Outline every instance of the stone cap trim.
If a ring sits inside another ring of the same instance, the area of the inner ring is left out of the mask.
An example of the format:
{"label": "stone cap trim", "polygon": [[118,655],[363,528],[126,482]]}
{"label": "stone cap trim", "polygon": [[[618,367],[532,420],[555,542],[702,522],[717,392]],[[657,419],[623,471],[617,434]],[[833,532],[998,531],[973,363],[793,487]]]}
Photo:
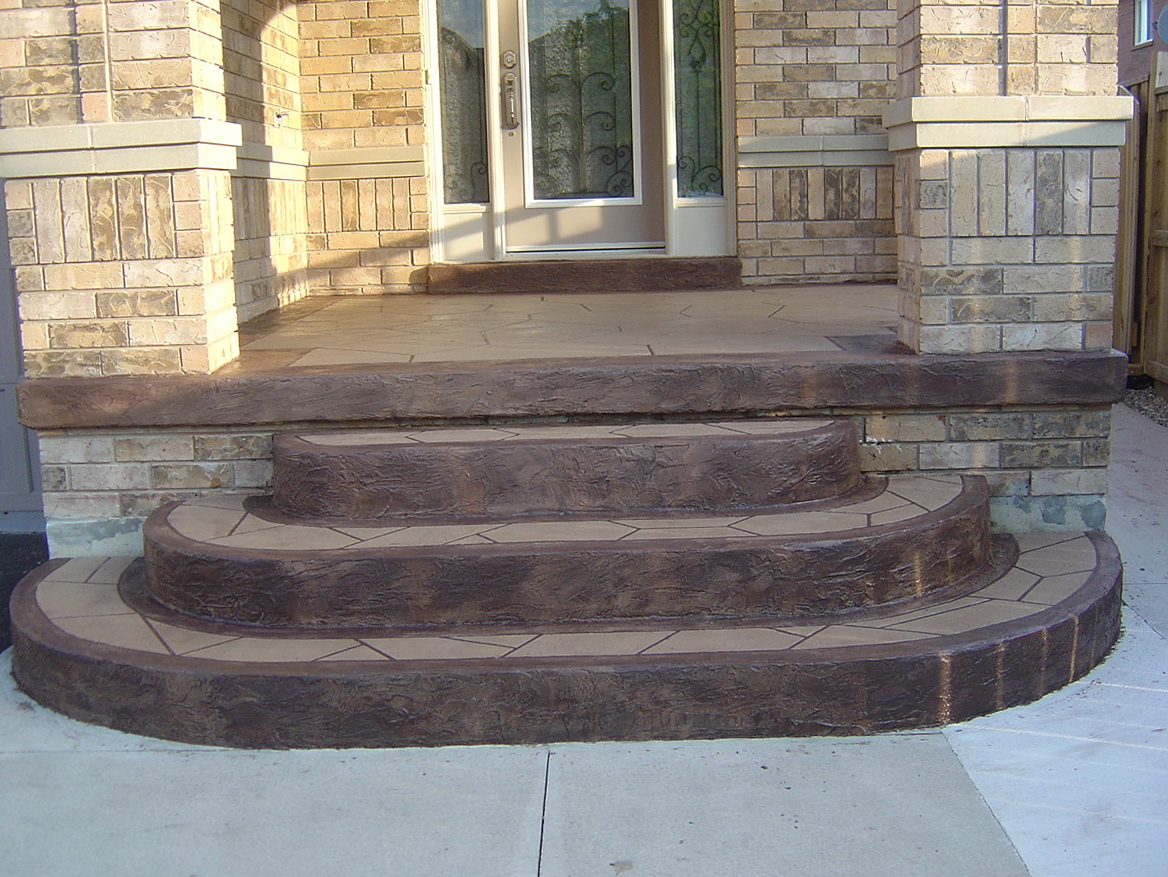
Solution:
{"label": "stone cap trim", "polygon": [[424,151],[421,147],[364,148],[308,151],[243,140],[240,124],[208,119],[171,119],[113,123],[0,129],[0,178],[14,179],[206,169],[232,171],[236,176],[293,180],[332,180],[419,176],[425,174]]}
{"label": "stone cap trim", "polygon": [[245,141],[238,149],[238,164],[233,173],[236,177],[263,178],[289,180],[302,182],[306,180],[309,155],[305,150],[283,147],[275,147],[253,141]]}
{"label": "stone cap trim", "polygon": [[351,179],[390,178],[399,177],[420,176],[425,174],[424,151],[422,147],[406,147],[332,149],[311,151],[308,157],[308,180],[313,181]]}
{"label": "stone cap trim", "polygon": [[884,124],[889,130],[889,150],[894,151],[921,148],[1085,147],[1119,146],[1125,142],[1127,122],[1134,112],[1134,103],[1129,96],[964,96],[960,97],[917,97],[894,102],[884,112]]}
{"label": "stone cap trim", "polygon": [[762,136],[743,136],[738,139],[739,166],[743,168],[780,168],[803,167],[892,165],[895,161],[888,148],[888,134],[874,134],[870,135]]}
{"label": "stone cap trim", "polygon": [[242,130],[239,124],[209,119],[172,119],[113,123],[5,129],[0,130],[0,177],[11,179],[198,169],[233,170],[237,167],[237,149],[242,143]]}

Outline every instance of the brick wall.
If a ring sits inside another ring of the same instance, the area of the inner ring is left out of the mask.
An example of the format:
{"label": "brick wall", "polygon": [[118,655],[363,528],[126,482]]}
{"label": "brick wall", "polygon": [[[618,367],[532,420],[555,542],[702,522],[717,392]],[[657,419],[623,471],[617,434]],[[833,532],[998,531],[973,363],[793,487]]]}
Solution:
{"label": "brick wall", "polygon": [[[314,291],[336,294],[416,291],[429,259],[429,212],[427,178],[415,170],[402,175],[369,167],[393,158],[394,150],[415,149],[425,144],[424,89],[420,8],[417,0],[322,0],[299,4],[304,144],[307,150],[328,150],[333,156],[330,172],[310,175],[307,192],[309,237],[307,245],[310,283]],[[352,149],[350,160],[337,152]]]}
{"label": "brick wall", "polygon": [[902,314],[908,319],[911,334],[902,340],[932,352],[1062,349],[1106,349],[1110,347],[1115,235],[1118,219],[1119,162],[1117,149],[1056,149],[926,150],[905,163],[902,181],[905,188],[901,287],[911,293],[902,297]]}
{"label": "brick wall", "polygon": [[[736,131],[742,146],[747,138],[799,138],[864,136],[882,133],[881,111],[895,93],[895,0],[745,0],[734,7]],[[782,156],[776,156],[774,166],[738,170],[738,239],[747,283],[758,283],[890,279],[897,268],[892,210],[893,168],[866,164],[792,168]]]}
{"label": "brick wall", "polygon": [[218,5],[186,0],[155,0],[117,3],[53,4],[30,0],[13,0],[0,10],[0,125],[7,128],[176,117],[224,118],[222,56]]}
{"label": "brick wall", "polygon": [[88,8],[98,12],[104,7],[107,18],[110,87],[107,96],[111,104],[110,121],[180,117],[225,119],[222,29],[218,3],[188,0],[134,0],[129,2],[94,5]]}
{"label": "brick wall", "polygon": [[302,146],[300,114],[299,6],[263,0],[227,0],[222,5],[223,54],[227,118],[242,125],[244,141],[298,149]]}
{"label": "brick wall", "polygon": [[1115,2],[1071,4],[1041,0],[1019,4],[957,3],[933,0],[902,0],[899,10],[898,93],[903,99],[892,112],[892,137],[897,140],[899,267],[902,342],[929,353],[1109,348],[1119,177],[1118,148],[1129,103],[1116,98]]}
{"label": "brick wall", "polygon": [[864,471],[884,473],[909,472],[956,472],[984,474],[990,484],[992,517],[997,528],[1008,530],[1056,528],[1100,528],[1104,521],[1110,441],[1110,409],[1022,409],[1014,408],[940,412],[906,411],[859,415],[861,426],[861,458]]}
{"label": "brick wall", "polygon": [[417,0],[321,0],[299,4],[301,69],[305,120],[305,144],[307,149],[329,149],[423,145],[424,139],[422,105],[423,85],[420,8]]}
{"label": "brick wall", "polygon": [[896,274],[896,240],[893,234],[893,167],[811,167],[810,168],[739,170],[738,207],[739,254],[743,261],[743,275],[746,283],[800,283],[822,281],[886,280]]}
{"label": "brick wall", "polygon": [[[227,176],[221,170],[151,171],[156,159],[149,149],[141,149],[139,172],[87,173],[77,168],[76,153],[51,177],[52,153],[39,155],[31,179],[9,179],[4,187],[11,227],[11,255],[16,268],[26,372],[31,376],[206,372],[233,358],[237,348],[231,276],[232,227]],[[15,0],[0,11],[0,125],[8,129],[85,124],[127,123],[224,118],[222,36],[218,5],[190,0],[158,0],[67,5]],[[122,163],[133,165],[134,138],[104,145],[124,150]]]}
{"label": "brick wall", "polygon": [[156,429],[149,432],[51,431],[39,433],[45,510],[56,555],[85,555],[100,551],[135,554],[141,553],[141,527],[145,516],[165,503],[207,494],[239,492],[262,492],[271,479],[271,433],[242,430],[190,431]]}
{"label": "brick wall", "polygon": [[894,96],[896,6],[889,0],[742,0],[734,5],[737,133],[741,136],[851,134],[880,133],[882,107]]}
{"label": "brick wall", "polygon": [[307,217],[304,181],[251,177],[237,174],[232,177],[232,202],[234,209],[234,260],[235,302],[239,322],[245,322],[263,313],[290,303],[309,294],[306,247]]}
{"label": "brick wall", "polygon": [[[1168,34],[1163,34],[1157,39],[1154,34],[1152,42],[1135,45],[1135,0],[1120,0],[1118,14],[1119,76],[1121,84],[1129,85],[1149,79],[1151,69],[1152,54],[1168,51]],[[1168,0],[1151,0],[1152,22],[1157,21],[1159,16],[1168,5]]]}
{"label": "brick wall", "polygon": [[309,254],[310,275],[314,291],[335,294],[360,294],[374,292],[408,292],[422,286],[425,265],[430,262],[425,180],[415,177],[310,182],[308,186]]}
{"label": "brick wall", "polygon": [[185,173],[105,175],[8,181],[5,186],[12,256],[17,278],[25,372],[29,377],[206,372],[233,358],[237,349],[233,283],[231,277],[233,237],[231,217],[216,214],[217,205],[226,204],[227,174],[194,171]]}
{"label": "brick wall", "polygon": [[[298,5],[258,0],[231,0],[223,5],[225,96],[228,118],[242,126],[242,161],[233,176],[231,198],[234,211],[235,243],[234,271],[238,317],[240,323],[303,297],[309,292],[306,247],[307,222],[301,103]],[[292,165],[266,159],[287,154]]]}
{"label": "brick wall", "polygon": [[1114,0],[1087,4],[1062,3],[1043,0],[1007,4],[926,0],[899,0],[898,97],[956,95],[1089,95],[1116,93],[1116,6]]}

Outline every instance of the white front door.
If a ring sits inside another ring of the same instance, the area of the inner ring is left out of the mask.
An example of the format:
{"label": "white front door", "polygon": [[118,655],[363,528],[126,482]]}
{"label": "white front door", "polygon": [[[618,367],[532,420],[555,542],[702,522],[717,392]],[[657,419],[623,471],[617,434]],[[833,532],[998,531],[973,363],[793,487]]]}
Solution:
{"label": "white front door", "polygon": [[[468,261],[553,254],[582,256],[603,252],[668,253],[667,215],[682,201],[702,200],[702,207],[726,207],[720,186],[697,192],[678,182],[678,168],[693,166],[676,157],[678,142],[703,126],[703,147],[721,163],[720,33],[716,0],[685,0],[713,11],[714,26],[706,28],[709,54],[688,53],[682,73],[698,84],[675,82],[674,65],[662,62],[674,51],[674,28],[664,35],[662,24],[675,14],[689,23],[693,15],[670,6],[663,16],[662,0],[486,0],[437,0],[437,42],[441,105],[443,201],[436,220],[443,260]],[[697,92],[704,89],[703,121],[672,125],[674,98]]]}
{"label": "white front door", "polygon": [[502,202],[505,245],[507,252],[664,247],[664,224],[658,11],[652,0],[501,0],[499,7],[501,101],[499,143],[502,160]]}

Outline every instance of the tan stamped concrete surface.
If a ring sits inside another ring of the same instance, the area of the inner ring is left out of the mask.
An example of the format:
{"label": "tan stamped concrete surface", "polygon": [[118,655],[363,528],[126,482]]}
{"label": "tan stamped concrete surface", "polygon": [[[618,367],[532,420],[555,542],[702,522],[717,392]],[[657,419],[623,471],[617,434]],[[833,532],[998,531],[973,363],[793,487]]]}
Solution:
{"label": "tan stamped concrete surface", "polygon": [[305,433],[298,436],[303,441],[323,447],[345,447],[379,445],[443,444],[550,440],[696,438],[790,434],[810,431],[832,425],[832,419],[800,418],[791,419],[760,419],[752,421],[665,423],[651,423],[619,426],[605,425],[523,426],[521,430],[506,427],[421,429],[415,430],[375,429]]}
{"label": "tan stamped concrete surface", "polygon": [[824,510],[788,510],[764,513],[692,517],[672,514],[660,517],[614,518],[603,520],[570,520],[373,526],[291,524],[268,520],[245,507],[247,497],[239,495],[217,496],[189,500],[169,511],[167,521],[178,534],[192,540],[219,546],[257,550],[322,551],[371,548],[556,542],[662,540],[680,536],[720,539],[832,533],[906,521],[935,511],[958,497],[962,489],[961,475],[893,476],[882,493],[874,497],[836,505]]}
{"label": "tan stamped concrete surface", "polygon": [[147,618],[122,600],[116,582],[133,557],[71,559],[43,579],[37,587],[36,601],[49,620],[63,631],[81,639],[154,654],[196,657],[207,660],[267,663],[331,661],[388,661],[587,656],[593,657],[738,652],[779,652],[792,649],[855,647],[922,640],[967,632],[991,624],[1017,620],[1040,612],[1065,599],[1085,584],[1096,564],[1095,547],[1083,533],[1017,535],[1021,553],[1015,568],[997,581],[970,594],[902,612],[827,624],[789,624],[687,628],[679,625],[664,629],[650,625],[624,624],[619,631],[496,634],[464,632],[454,636],[416,635],[294,637],[228,635],[189,629]]}
{"label": "tan stamped concrete surface", "polygon": [[878,335],[895,336],[897,289],[891,284],[855,284],[681,292],[507,294],[309,298],[291,306],[280,316],[263,317],[242,329],[241,358],[225,369],[236,374],[264,364],[295,368],[435,362],[461,362],[524,359],[825,352],[841,350],[834,337]]}

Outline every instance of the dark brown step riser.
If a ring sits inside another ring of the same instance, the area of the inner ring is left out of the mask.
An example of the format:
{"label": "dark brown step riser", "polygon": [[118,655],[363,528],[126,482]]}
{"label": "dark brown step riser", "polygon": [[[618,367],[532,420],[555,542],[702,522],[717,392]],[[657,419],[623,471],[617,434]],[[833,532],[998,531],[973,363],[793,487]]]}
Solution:
{"label": "dark brown step riser", "polygon": [[274,470],[273,489],[276,508],[292,516],[333,519],[512,517],[574,513],[614,513],[629,517],[667,511],[731,511],[835,498],[856,490],[860,484],[858,443],[854,423],[840,422],[811,432],[789,435],[704,438],[519,441],[445,444],[390,444],[349,447],[314,444],[292,435],[277,436],[273,446]]}
{"label": "dark brown step riser", "polygon": [[987,408],[1040,405],[1109,405],[1121,397],[1127,372],[1127,358],[1117,351],[1054,352],[921,356],[840,352],[810,354],[652,357],[630,359],[416,365],[375,373],[351,370],[290,376],[285,368],[273,374],[234,375],[228,370],[211,375],[153,375],[23,380],[17,389],[24,424],[38,429],[101,428],[242,425],[254,430],[259,424],[318,423],[575,416],[642,417],[649,415],[736,416],[743,412],[815,413],[838,407],[870,412],[915,409]]}
{"label": "dark brown step riser", "polygon": [[1105,656],[1119,633],[1120,603],[1118,560],[1076,606],[1061,606],[1026,625],[1004,624],[932,651],[912,652],[903,645],[873,646],[848,659],[829,649],[769,661],[742,654],[714,656],[686,664],[685,658],[522,662],[503,669],[481,662],[452,669],[430,664],[392,673],[361,670],[348,663],[290,663],[276,669],[221,666],[213,670],[193,659],[137,655],[133,662],[118,649],[99,650],[57,632],[29,603],[31,591],[18,592],[13,613],[23,620],[15,632],[14,673],[22,690],[44,705],[77,719],[135,733],[199,744],[256,748],[371,747],[856,734],[941,725],[1034,700],[1081,676]]}
{"label": "dark brown step riser", "polygon": [[544,261],[524,261],[466,264],[434,264],[428,268],[428,292],[435,294],[489,293],[543,293],[568,291],[585,292],[610,292],[713,289],[733,289],[741,286],[741,263],[736,257],[717,258],[672,258]]}
{"label": "dark brown step riser", "polygon": [[326,556],[223,549],[215,551],[179,536],[158,518],[146,523],[147,586],[153,597],[168,608],[210,620],[280,627],[442,626],[464,624],[533,624],[639,618],[768,616],[787,617],[819,615],[895,601],[954,584],[983,568],[991,556],[984,488],[967,491],[943,509],[902,525],[885,526],[861,535],[830,534],[807,537],[595,543],[525,544],[521,546],[450,546],[438,549],[391,549],[338,552]]}

